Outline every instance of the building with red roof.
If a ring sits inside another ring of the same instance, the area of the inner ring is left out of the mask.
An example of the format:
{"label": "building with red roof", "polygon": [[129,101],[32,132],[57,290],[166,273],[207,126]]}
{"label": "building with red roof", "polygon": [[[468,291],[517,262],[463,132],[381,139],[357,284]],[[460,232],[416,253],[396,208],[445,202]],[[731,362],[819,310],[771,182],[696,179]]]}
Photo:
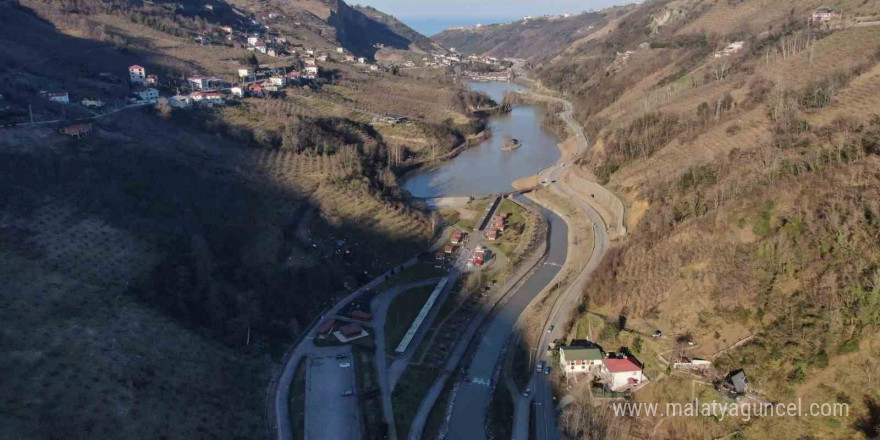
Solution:
{"label": "building with red roof", "polygon": [[349,337],[358,336],[363,332],[363,328],[356,324],[349,324],[340,328],[339,330],[344,336]]}
{"label": "building with red roof", "polygon": [[316,329],[319,334],[328,334],[333,328],[336,322],[334,318],[328,318],[321,322]]}
{"label": "building with red roof", "polygon": [[608,358],[604,359],[600,368],[599,376],[603,382],[607,384],[610,389],[615,391],[622,390],[637,385],[645,380],[642,366],[632,357],[626,358]]}

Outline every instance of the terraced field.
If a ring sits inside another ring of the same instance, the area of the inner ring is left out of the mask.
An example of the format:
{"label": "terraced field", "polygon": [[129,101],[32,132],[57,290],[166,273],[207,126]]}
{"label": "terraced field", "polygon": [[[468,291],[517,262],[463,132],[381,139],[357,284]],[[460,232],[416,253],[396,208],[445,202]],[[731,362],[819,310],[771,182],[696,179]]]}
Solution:
{"label": "terraced field", "polygon": [[868,72],[856,78],[844,89],[836,95],[834,105],[828,109],[810,115],[810,122],[815,125],[825,125],[840,117],[848,117],[863,119],[873,114],[880,114],[880,65],[877,65]]}

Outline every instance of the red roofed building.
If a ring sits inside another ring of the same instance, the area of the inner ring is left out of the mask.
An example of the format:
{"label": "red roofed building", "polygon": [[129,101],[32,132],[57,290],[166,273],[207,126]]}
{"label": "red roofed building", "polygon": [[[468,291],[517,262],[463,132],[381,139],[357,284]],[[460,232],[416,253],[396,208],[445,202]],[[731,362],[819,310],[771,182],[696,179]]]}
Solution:
{"label": "red roofed building", "polygon": [[451,241],[454,244],[460,244],[463,238],[463,233],[461,232],[457,232],[453,233]]}
{"label": "red roofed building", "polygon": [[487,239],[491,241],[495,241],[498,237],[498,229],[492,229],[488,231],[487,235]]}
{"label": "red roofed building", "polygon": [[353,324],[349,324],[340,328],[339,330],[344,336],[348,337],[352,337],[360,335],[364,331],[359,325]]}
{"label": "red roofed building", "polygon": [[444,251],[445,254],[452,254],[454,251],[454,247],[450,245],[449,246],[445,246]]}
{"label": "red roofed building", "polygon": [[330,332],[335,324],[335,319],[330,318],[323,320],[316,329],[319,334],[326,334]]}
{"label": "red roofed building", "polygon": [[603,360],[599,375],[609,388],[616,391],[633,386],[645,380],[642,367],[631,358],[617,359],[619,358],[608,358]]}

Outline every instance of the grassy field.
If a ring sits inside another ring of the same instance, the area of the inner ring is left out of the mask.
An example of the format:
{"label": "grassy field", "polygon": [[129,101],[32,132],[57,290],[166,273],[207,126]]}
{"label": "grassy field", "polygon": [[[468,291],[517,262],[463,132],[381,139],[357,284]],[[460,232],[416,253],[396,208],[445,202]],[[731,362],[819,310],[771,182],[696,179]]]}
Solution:
{"label": "grassy field", "polygon": [[526,231],[527,216],[527,211],[517,204],[507,199],[503,199],[497,209],[496,213],[508,213],[507,225],[497,241],[492,244],[496,246],[508,257],[512,257]]}
{"label": "grassy field", "polygon": [[399,438],[407,438],[412,420],[417,411],[422,399],[430,388],[438,373],[436,368],[424,366],[410,366],[405,372],[396,386],[392,396],[395,415],[395,421],[397,425],[397,434]]}
{"label": "grassy field", "polygon": [[435,286],[424,286],[404,291],[398,295],[390,304],[386,317],[385,329],[386,349],[389,355],[393,355],[396,348],[404,336],[432,292]]}

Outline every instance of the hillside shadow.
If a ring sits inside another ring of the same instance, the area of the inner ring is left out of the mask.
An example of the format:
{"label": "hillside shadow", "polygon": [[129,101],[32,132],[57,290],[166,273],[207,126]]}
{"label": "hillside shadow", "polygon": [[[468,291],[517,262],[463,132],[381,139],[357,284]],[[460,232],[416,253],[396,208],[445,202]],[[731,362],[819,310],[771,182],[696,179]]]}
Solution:
{"label": "hillside shadow", "polygon": [[375,54],[379,51],[378,45],[394,49],[404,50],[409,48],[412,41],[393,31],[388,25],[379,22],[359,11],[340,1],[338,10],[332,12],[327,22],[336,29],[338,39],[342,45],[356,55],[375,59]]}
{"label": "hillside shadow", "polygon": [[867,413],[857,421],[855,425],[856,429],[862,432],[868,439],[876,439],[880,438],[880,402],[875,398],[871,396],[865,396],[864,401],[867,409]]}

